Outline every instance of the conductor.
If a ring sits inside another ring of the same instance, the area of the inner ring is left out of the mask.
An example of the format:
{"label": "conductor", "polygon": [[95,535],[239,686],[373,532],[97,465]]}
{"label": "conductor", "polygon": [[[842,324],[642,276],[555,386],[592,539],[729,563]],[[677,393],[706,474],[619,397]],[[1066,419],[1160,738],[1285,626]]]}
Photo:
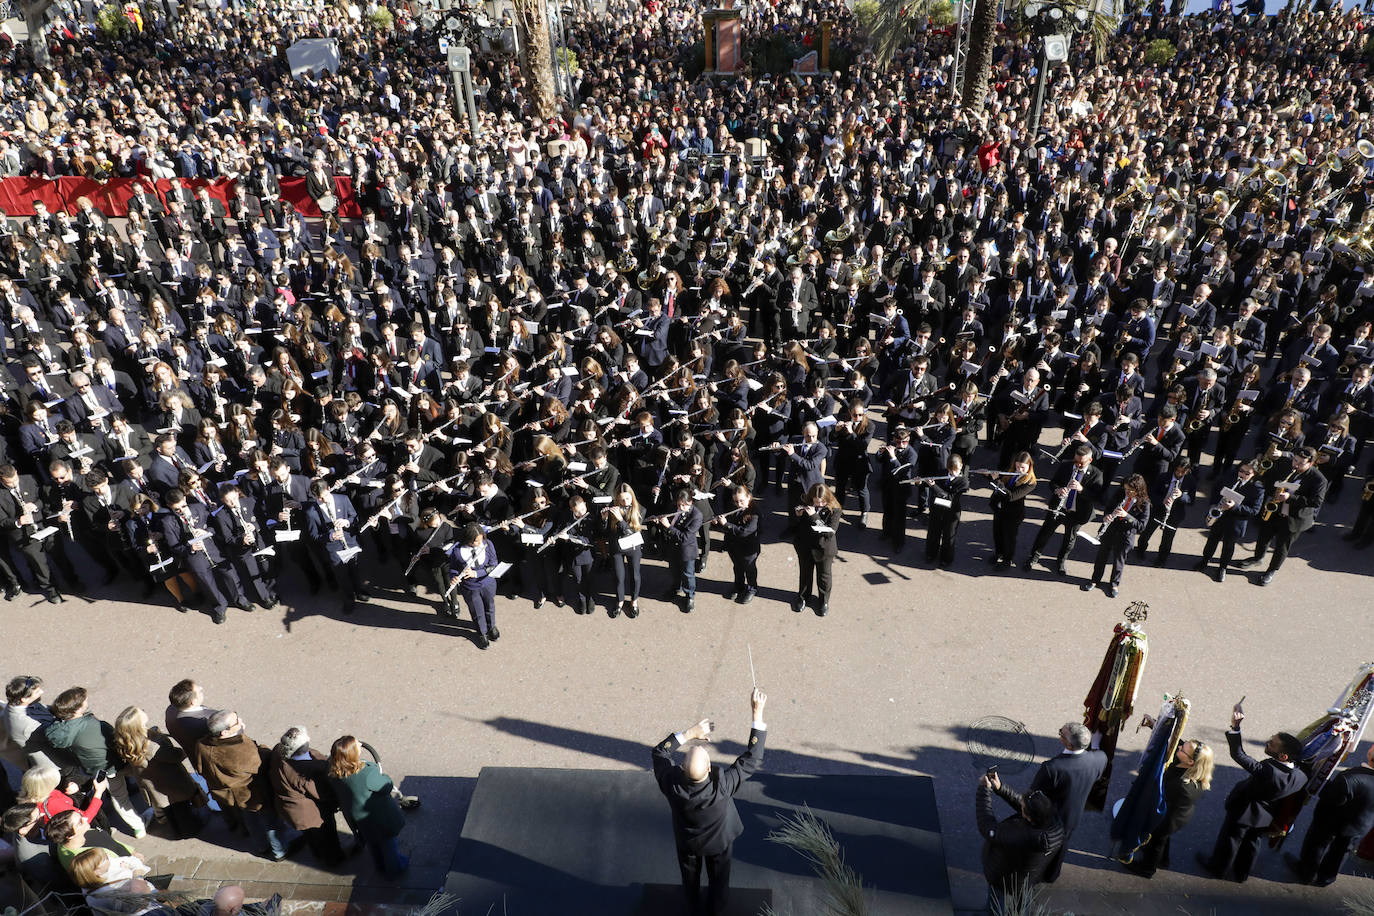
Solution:
{"label": "conductor", "polygon": [[[660,789],[669,801],[678,859],[690,913],[723,914],[727,903],[733,841],[744,831],[733,798],[743,782],[761,766],[767,728],[762,718],[767,696],[755,686],[751,695],[752,723],[747,748],[729,767],[712,767],[706,749],[699,743],[689,748],[680,767],[672,764],[671,752],[693,740],[707,741],[715,726],[707,718],[682,732],[673,733],[653,748],[653,768]],[[710,881],[709,906],[702,908],[700,883],[703,860]]]}

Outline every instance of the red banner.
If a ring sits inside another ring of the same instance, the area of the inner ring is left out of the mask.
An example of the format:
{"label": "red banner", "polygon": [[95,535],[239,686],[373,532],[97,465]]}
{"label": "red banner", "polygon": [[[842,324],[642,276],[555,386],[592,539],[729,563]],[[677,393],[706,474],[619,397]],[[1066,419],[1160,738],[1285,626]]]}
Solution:
{"label": "red banner", "polygon": [[[34,214],[34,202],[42,200],[49,212],[76,212],[78,199],[89,197],[95,207],[108,217],[128,216],[128,201],[138,186],[150,184],[147,178],[119,178],[102,181],[81,177],[62,177],[54,179],[15,177],[0,180],[0,210],[11,217],[26,217]],[[308,194],[305,178],[287,178],[280,181],[282,198],[308,217],[320,217],[322,213]],[[337,175],[335,181],[339,215],[346,217],[360,217],[361,209],[354,197],[351,178]],[[212,196],[227,205],[234,192],[235,180],[176,179],[181,185],[195,189],[208,187]],[[162,199],[172,186],[172,180],[162,179],[152,183]]]}

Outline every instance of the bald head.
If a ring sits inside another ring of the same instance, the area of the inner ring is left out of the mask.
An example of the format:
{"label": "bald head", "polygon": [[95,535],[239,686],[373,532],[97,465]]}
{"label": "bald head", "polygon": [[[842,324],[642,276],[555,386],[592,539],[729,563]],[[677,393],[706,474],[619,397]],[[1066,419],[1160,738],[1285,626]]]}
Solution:
{"label": "bald head", "polygon": [[241,913],[244,901],[244,891],[239,885],[229,885],[219,889],[214,896],[212,916],[237,916]]}
{"label": "bald head", "polygon": [[689,782],[698,783],[707,779],[710,771],[710,764],[709,755],[703,746],[692,746],[686,753],[683,765],[683,771]]}

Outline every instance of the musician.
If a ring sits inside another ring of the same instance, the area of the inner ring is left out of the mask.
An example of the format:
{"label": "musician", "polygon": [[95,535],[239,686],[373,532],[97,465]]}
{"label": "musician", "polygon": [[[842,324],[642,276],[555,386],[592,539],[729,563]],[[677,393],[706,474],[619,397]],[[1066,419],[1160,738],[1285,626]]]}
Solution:
{"label": "musician", "polygon": [[848,489],[852,486],[857,493],[860,511],[858,524],[865,527],[871,506],[871,499],[868,487],[868,480],[872,467],[867,451],[872,435],[863,402],[858,399],[851,399],[847,405],[845,415],[834,427],[831,443],[835,453],[835,494],[842,511]]}
{"label": "musician", "polygon": [[784,338],[804,338],[811,316],[819,307],[817,291],[811,280],[804,277],[800,266],[793,266],[790,271],[787,279],[777,291],[776,310],[781,315],[783,324],[782,333]]}
{"label": "musician", "polygon": [[[1071,431],[1060,443],[1061,455],[1070,445],[1087,444],[1092,448],[1095,462],[1101,464],[1103,453],[1114,430],[1109,424],[1103,421],[1104,408],[1099,401],[1093,401],[1087,406],[1082,417],[1082,422]],[[1123,429],[1129,430],[1130,423],[1121,424]]]}
{"label": "musician", "polygon": [[[309,502],[311,481],[301,475],[293,474],[282,456],[273,456],[268,463],[268,479],[264,484],[259,477],[248,485],[262,516],[259,520],[262,526],[271,533],[271,540],[277,552],[269,564],[269,576],[275,580],[284,564],[288,562],[304,573],[311,595],[317,594],[325,577],[329,576],[328,565],[320,562],[317,551],[306,538],[305,506]],[[330,578],[331,588],[335,586]]]}
{"label": "musician", "polygon": [[[601,510],[603,532],[616,582],[616,603],[610,610],[609,615],[613,620],[623,611],[627,618],[634,619],[639,615],[639,600],[641,588],[641,567],[644,539],[644,515],[634,491],[628,483],[617,483],[611,495],[612,503]],[[630,585],[627,596],[626,582],[628,578]]]}
{"label": "musician", "polygon": [[[946,467],[955,433],[953,425],[953,412],[947,403],[939,402],[929,414],[929,422],[915,428],[917,460],[913,476],[925,479],[939,477]],[[930,507],[932,496],[929,483],[918,483],[915,510],[918,516],[924,514]]]}
{"label": "musician", "polygon": [[1184,382],[1188,421],[1185,433],[1185,444],[1187,455],[1193,465],[1198,466],[1201,460],[1201,455],[1213,429],[1226,409],[1226,390],[1219,381],[1216,371],[1210,368],[1204,368],[1197,372],[1196,377]]}
{"label": "musician", "polygon": [[1305,366],[1299,366],[1291,371],[1285,384],[1283,374],[1276,376],[1275,381],[1266,393],[1260,399],[1257,410],[1261,416],[1270,416],[1282,410],[1289,409],[1297,411],[1305,416],[1311,414],[1315,409],[1319,392],[1316,386],[1311,384],[1311,370]]}
{"label": "musician", "polygon": [[1013,563],[1019,529],[1024,518],[1026,498],[1033,492],[1038,482],[1034,469],[1033,459],[1029,452],[1021,452],[1014,456],[1010,468],[997,474],[985,471],[975,471],[989,476],[993,490],[990,502],[993,532],[993,552],[989,559],[999,569],[1007,568]]}
{"label": "musician", "polygon": [[832,582],[832,565],[837,552],[836,529],[839,519],[839,505],[833,494],[824,483],[818,483],[808,491],[793,512],[797,518],[793,541],[798,560],[799,572],[799,590],[791,608],[798,614],[805,608],[813,592],[813,581],[819,604],[816,610],[817,616],[824,617],[828,613]]}
{"label": "musician", "polygon": [[733,574],[733,585],[724,595],[725,600],[734,600],[741,604],[748,604],[757,594],[757,562],[761,549],[759,534],[760,521],[751,488],[747,485],[742,484],[732,488],[730,497],[732,508],[716,516],[711,522],[723,530],[725,549],[732,562]]}
{"label": "musician", "polygon": [[245,596],[261,607],[270,610],[277,606],[278,599],[273,582],[267,575],[260,553],[274,550],[265,541],[255,517],[255,507],[251,498],[245,497],[239,487],[231,483],[223,485],[220,490],[220,506],[209,513],[209,525],[222,556],[226,557],[236,573]]}
{"label": "musician", "polygon": [[1263,560],[1272,543],[1275,553],[1267,569],[1258,580],[1259,585],[1268,585],[1282,566],[1298,536],[1314,526],[1326,496],[1328,485],[1326,479],[1315,467],[1316,448],[1304,447],[1296,450],[1291,459],[1274,467],[1269,476],[1270,496],[1261,515],[1255,555],[1237,564],[1243,568],[1254,566]]}
{"label": "musician", "polygon": [[1167,564],[1178,528],[1183,524],[1187,506],[1191,505],[1195,497],[1197,484],[1194,465],[1186,455],[1177,457],[1167,472],[1150,484],[1150,503],[1151,509],[1149,519],[1136,544],[1136,561],[1143,561],[1151,538],[1156,530],[1163,529],[1155,564],[1158,568]]}
{"label": "musician", "polygon": [[[32,488],[32,482],[21,484],[20,475],[12,465],[0,466],[0,530],[4,531],[11,551],[24,555],[35,587],[49,603],[56,604],[62,600],[52,583],[51,573],[46,554],[50,544],[50,538],[39,539],[35,537],[40,528],[39,501]],[[6,600],[13,600],[21,591],[19,579],[8,557],[0,556],[0,579],[4,585]]]}
{"label": "musician", "polygon": [[79,527],[85,533],[82,545],[88,553],[106,572],[105,584],[109,584],[118,576],[121,566],[128,565],[128,545],[124,542],[121,522],[127,513],[119,504],[108,474],[97,467],[82,478],[86,488],[79,502],[84,523]]}
{"label": "musician", "polygon": [[1055,570],[1059,576],[1067,576],[1066,560],[1073,547],[1082,526],[1089,521],[1100,498],[1105,485],[1101,471],[1093,466],[1093,454],[1091,446],[1082,443],[1073,450],[1072,462],[1059,466],[1051,479],[1052,494],[1056,502],[1042,524],[1033,544],[1031,553],[1022,565],[1023,570],[1034,570],[1056,529],[1063,527],[1063,540],[1057,557]]}
{"label": "musician", "polygon": [[676,511],[655,519],[662,529],[660,536],[665,543],[669,568],[669,588],[664,592],[663,600],[672,601],[680,594],[685,595],[684,614],[694,611],[694,599],[696,588],[696,563],[699,551],[698,536],[703,524],[702,514],[693,503],[693,493],[688,489],[679,489],[675,495]]}
{"label": "musician", "polygon": [[342,610],[345,615],[353,613],[356,603],[369,601],[371,596],[366,587],[358,558],[361,551],[353,529],[358,520],[355,509],[347,496],[331,492],[327,483],[320,479],[310,484],[309,492],[311,501],[305,505],[305,533],[312,543],[319,545],[326,555],[336,581],[346,590]]}
{"label": "musician", "polygon": [[1247,436],[1255,413],[1256,402],[1255,395],[1251,394],[1248,399],[1241,396],[1245,392],[1258,392],[1262,368],[1260,363],[1253,363],[1242,371],[1234,387],[1235,397],[1232,401],[1226,414],[1222,417],[1212,464],[1212,478],[1218,478],[1227,474]]}
{"label": "musician", "polygon": [[946,481],[932,480],[928,486],[931,498],[929,523],[926,537],[925,558],[928,563],[937,563],[940,569],[949,569],[954,562],[955,542],[962,511],[962,500],[969,487],[969,482],[961,455],[949,454],[945,462]]}
{"label": "musician", "polygon": [[1080,586],[1082,591],[1090,591],[1101,584],[1106,567],[1110,565],[1112,570],[1111,577],[1106,587],[1106,595],[1111,598],[1117,597],[1127,554],[1135,542],[1137,535],[1145,525],[1150,512],[1150,503],[1147,486],[1142,475],[1133,474],[1124,481],[1120,498],[1115,501],[1114,508],[1104,515],[1091,579]]}
{"label": "musician", "polygon": [[1182,451],[1186,440],[1185,433],[1177,421],[1178,409],[1171,404],[1165,404],[1159,411],[1154,428],[1136,441],[1135,446],[1138,452],[1133,470],[1149,481],[1165,473]]}
{"label": "musician", "polygon": [[916,450],[910,444],[910,430],[900,425],[893,428],[891,441],[879,451],[880,485],[883,515],[881,537],[891,542],[894,552],[900,551],[905,541],[909,498],[917,459]]}
{"label": "musician", "polygon": [[[655,297],[648,300],[647,315],[633,318],[630,325],[634,328],[636,353],[650,374],[657,376],[661,373],[661,368],[668,355],[668,335],[670,328],[670,321],[663,313],[663,302]],[[628,365],[625,372],[629,372]]]}
{"label": "musician", "polygon": [[1025,369],[1018,384],[1002,383],[1001,390],[993,394],[993,411],[997,418],[996,430],[1000,440],[1000,465],[1009,465],[1012,456],[1021,451],[1028,451],[1036,447],[1049,413],[1049,398],[1047,390],[1040,385],[1041,376],[1038,370],[1033,367]]}
{"label": "musician", "polygon": [[241,610],[250,611],[251,607],[232,564],[225,562],[209,530],[208,511],[204,506],[188,504],[184,492],[173,487],[165,495],[165,508],[155,518],[156,530],[161,534],[164,547],[176,561],[178,574],[190,573],[202,594],[207,595],[213,605],[212,618],[217,625],[225,623],[227,606],[232,605]]}
{"label": "musician", "polygon": [[496,549],[485,537],[479,525],[472,523],[463,529],[456,544],[448,550],[449,570],[448,591],[460,590],[467,604],[477,630],[476,643],[479,649],[486,650],[490,643],[501,638],[495,620],[495,601],[497,589],[497,578],[492,575],[499,563]]}
{"label": "musician", "polygon": [[887,409],[885,417],[889,426],[912,424],[918,425],[924,421],[927,411],[926,403],[934,398],[938,385],[936,378],[930,372],[930,360],[928,356],[920,355],[911,358],[906,371],[891,374],[883,389]]}
{"label": "musician", "polygon": [[1221,550],[1216,582],[1225,582],[1227,569],[1231,564],[1237,542],[1245,538],[1250,520],[1257,518],[1262,510],[1265,497],[1265,488],[1257,476],[1255,463],[1247,461],[1238,465],[1236,479],[1229,489],[1239,496],[1238,500],[1225,495],[1225,488],[1220,489],[1208,516],[1208,530],[1202,556],[1193,569],[1205,572],[1219,545]]}
{"label": "musician", "polygon": [[1354,463],[1359,442],[1350,433],[1350,415],[1338,413],[1332,416],[1325,425],[1316,431],[1312,441],[1317,450],[1316,465],[1328,482],[1327,499],[1333,502],[1337,501],[1343,489],[1346,476]]}
{"label": "musician", "polygon": [[816,423],[808,421],[801,426],[802,440],[800,444],[784,443],[782,449],[789,462],[789,509],[795,507],[814,486],[824,482],[829,451],[826,446],[818,441],[818,427]]}
{"label": "musician", "polygon": [[72,560],[71,547],[76,542],[86,542],[88,538],[84,528],[84,516],[76,510],[85,493],[74,478],[71,464],[63,460],[53,460],[47,468],[48,485],[42,493],[42,504],[46,521],[58,530],[48,538],[52,561],[74,594],[84,594],[87,588],[77,573]]}

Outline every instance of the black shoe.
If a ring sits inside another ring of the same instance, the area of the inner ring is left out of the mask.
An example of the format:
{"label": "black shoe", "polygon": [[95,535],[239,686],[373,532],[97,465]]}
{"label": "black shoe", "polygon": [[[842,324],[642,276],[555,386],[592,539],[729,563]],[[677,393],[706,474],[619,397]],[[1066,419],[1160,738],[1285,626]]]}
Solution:
{"label": "black shoe", "polygon": [[1067,572],[1065,563],[1061,562],[1056,566],[1055,572],[1058,576],[1063,577],[1067,577]]}
{"label": "black shoe", "polygon": [[546,599],[542,596],[535,600],[533,605],[534,609],[538,610],[544,606]]}
{"label": "black shoe", "polygon": [[612,604],[607,612],[610,619],[616,619],[620,614],[620,606]]}
{"label": "black shoe", "polygon": [[739,593],[733,587],[724,593],[722,597],[727,601],[735,599]]}
{"label": "black shoe", "polygon": [[631,619],[636,619],[639,615],[639,607],[637,601],[633,601],[628,603],[626,610],[626,616]]}
{"label": "black shoe", "polygon": [[1022,569],[1029,571],[1034,569],[1041,559],[1040,555],[1033,553],[1022,563]]}
{"label": "black shoe", "polygon": [[750,603],[756,596],[756,590],[748,587],[740,596],[737,600],[741,605]]}
{"label": "black shoe", "polygon": [[688,597],[685,604],[684,609],[684,613],[689,613],[693,612],[694,608],[694,598]]}
{"label": "black shoe", "polygon": [[1276,573],[1269,571],[1261,575],[1258,580],[1257,584],[1261,586],[1268,586],[1273,580]]}
{"label": "black shoe", "polygon": [[828,613],[828,602],[823,602],[820,606],[816,613],[818,617],[825,617]]}
{"label": "black shoe", "polygon": [[801,613],[806,605],[805,599],[801,597],[797,597],[792,604],[792,610],[796,613]]}
{"label": "black shoe", "polygon": [[253,609],[251,603],[245,602],[241,604],[234,604],[233,607],[242,611],[251,613]]}
{"label": "black shoe", "polygon": [[21,589],[16,586],[10,586],[5,588],[4,593],[4,598],[8,601],[13,600],[21,594]]}
{"label": "black shoe", "polygon": [[488,631],[487,635],[489,640],[492,642],[499,640],[500,636],[499,629],[493,625]]}
{"label": "black shoe", "polygon": [[372,596],[371,592],[366,589],[360,589],[354,594],[357,601],[366,603],[371,600]]}
{"label": "black shoe", "polygon": [[1118,595],[1118,587],[1114,585],[1109,585],[1106,590],[1107,597],[1112,598],[1116,598]]}
{"label": "black shoe", "polygon": [[226,619],[226,615],[222,613],[217,613],[212,616],[213,622],[217,625],[221,625],[225,623]]}
{"label": "black shoe", "polygon": [[178,603],[174,606],[178,613],[184,614],[189,613],[189,609],[182,603]]}
{"label": "black shoe", "polygon": [[555,607],[562,608],[565,603],[563,597],[555,597],[553,600]]}
{"label": "black shoe", "polygon": [[1218,583],[1222,583],[1226,582],[1227,572],[1225,568],[1221,568],[1216,572],[1215,581]]}
{"label": "black shoe", "polygon": [[1080,585],[1080,590],[1086,592],[1091,591],[1098,584],[1095,582],[1085,582]]}
{"label": "black shoe", "polygon": [[475,640],[477,648],[484,650],[488,649],[490,644],[486,635],[479,633]]}
{"label": "black shoe", "polygon": [[56,590],[50,588],[44,592],[44,596],[47,602],[51,604],[61,603],[62,599]]}
{"label": "black shoe", "polygon": [[1194,859],[1204,874],[1210,877],[1218,879],[1222,878],[1222,872],[1215,870],[1209,858],[1203,852],[1197,852]]}

